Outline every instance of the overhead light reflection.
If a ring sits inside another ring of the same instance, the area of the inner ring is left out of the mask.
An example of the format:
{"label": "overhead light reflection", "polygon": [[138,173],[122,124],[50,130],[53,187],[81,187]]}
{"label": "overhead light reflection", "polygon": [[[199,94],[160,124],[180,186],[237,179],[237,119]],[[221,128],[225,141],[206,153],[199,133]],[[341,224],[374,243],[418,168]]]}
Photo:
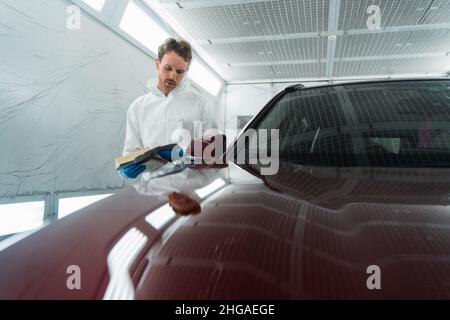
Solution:
{"label": "overhead light reflection", "polygon": [[130,300],[134,299],[134,289],[132,281],[129,274],[129,269],[136,258],[147,242],[148,238],[136,228],[132,228],[118,241],[108,255],[107,261],[110,277],[110,281],[104,296],[104,300]]}
{"label": "overhead light reflection", "polygon": [[145,218],[146,221],[156,229],[159,230],[163,226],[176,215],[172,208],[167,204],[154,211]]}
{"label": "overhead light reflection", "polygon": [[226,184],[225,182],[222,178],[218,178],[206,187],[195,190],[195,192],[201,199],[205,198],[209,195],[213,193],[221,188]]}

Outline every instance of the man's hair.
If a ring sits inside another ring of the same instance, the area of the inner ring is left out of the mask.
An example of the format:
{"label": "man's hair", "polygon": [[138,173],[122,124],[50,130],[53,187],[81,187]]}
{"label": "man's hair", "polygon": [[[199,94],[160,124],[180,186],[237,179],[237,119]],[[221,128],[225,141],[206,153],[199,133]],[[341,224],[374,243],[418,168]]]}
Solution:
{"label": "man's hair", "polygon": [[159,61],[162,61],[164,55],[169,52],[173,51],[178,55],[184,59],[189,65],[192,59],[192,52],[191,45],[185,40],[181,38],[176,39],[170,38],[168,38],[159,48],[158,53],[158,57]]}

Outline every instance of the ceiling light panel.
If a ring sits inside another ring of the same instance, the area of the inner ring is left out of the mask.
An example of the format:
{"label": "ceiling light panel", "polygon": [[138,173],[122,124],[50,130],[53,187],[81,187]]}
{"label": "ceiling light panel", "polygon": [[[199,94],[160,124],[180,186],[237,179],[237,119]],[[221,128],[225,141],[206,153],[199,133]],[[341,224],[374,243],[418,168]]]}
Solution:
{"label": "ceiling light panel", "polygon": [[449,70],[448,67],[450,67],[450,57],[442,56],[444,57],[436,57],[418,58],[398,59],[394,60],[395,69],[396,73],[443,73]]}
{"label": "ceiling light panel", "polygon": [[350,62],[344,61],[335,62],[333,76],[335,77],[358,76],[371,75],[390,74],[392,70],[391,69],[391,62],[386,60],[375,60],[371,61],[358,61]]}
{"label": "ceiling light panel", "polygon": [[395,32],[369,34],[349,35],[340,37],[336,47],[336,57],[340,58],[347,57],[372,56],[381,55],[416,54],[420,53],[445,52],[450,50],[450,32],[446,30],[424,30],[426,31],[403,32],[393,33]]}
{"label": "ceiling light panel", "polygon": [[[416,53],[421,52],[433,52],[450,51],[450,29],[446,30],[422,31],[413,32],[408,40],[407,44],[413,44],[408,46]],[[450,21],[450,14],[449,16],[449,23]]]}
{"label": "ceiling light panel", "polygon": [[292,60],[317,59],[325,59],[327,50],[327,39],[322,37],[316,37],[318,38],[297,39],[266,41],[257,41],[225,44],[205,45],[202,47],[221,64],[229,64],[247,62],[263,62]]}
{"label": "ceiling light panel", "polygon": [[328,17],[328,0],[306,0],[302,1],[286,0],[272,1],[253,2],[230,5],[208,7],[202,8],[167,9],[169,13],[176,19],[183,22],[183,25],[189,32],[194,39],[199,40],[218,38],[270,35],[327,31]]}
{"label": "ceiling light panel", "polygon": [[[422,24],[428,24],[449,23],[450,21],[450,1],[448,0],[434,0],[436,1],[432,2],[425,14],[423,18]],[[422,12],[426,10],[424,8],[424,10]]]}
{"label": "ceiling light panel", "polygon": [[309,64],[292,64],[272,66],[262,66],[240,67],[231,68],[230,73],[234,81],[256,80],[265,79],[294,79],[311,77],[312,78],[323,77],[325,74],[325,63],[311,63]]}
{"label": "ceiling light panel", "polygon": [[432,57],[430,58],[414,58],[398,59],[380,60],[358,61],[341,61],[335,62],[334,71],[334,77],[353,76],[376,75],[385,75],[390,74],[395,75],[399,74],[432,73],[436,74],[440,73],[443,74],[444,72],[443,66],[450,66],[450,57],[439,57],[441,58]]}
{"label": "ceiling light panel", "polygon": [[436,0],[432,6],[438,6],[439,10],[427,10],[429,7],[430,0],[364,0],[360,1],[348,0],[342,0],[341,3],[339,23],[339,30],[367,29],[367,20],[372,15],[367,13],[368,6],[375,5],[380,6],[381,14],[381,27],[402,26],[409,25],[428,24],[443,23],[450,22],[450,1],[446,0]]}

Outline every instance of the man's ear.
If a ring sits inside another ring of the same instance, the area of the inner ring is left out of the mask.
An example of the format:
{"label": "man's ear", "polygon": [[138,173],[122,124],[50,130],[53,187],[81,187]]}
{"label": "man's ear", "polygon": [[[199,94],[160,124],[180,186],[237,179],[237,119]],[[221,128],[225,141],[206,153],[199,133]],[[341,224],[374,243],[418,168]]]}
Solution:
{"label": "man's ear", "polygon": [[159,72],[160,67],[160,63],[159,59],[156,59],[155,62],[156,67]]}

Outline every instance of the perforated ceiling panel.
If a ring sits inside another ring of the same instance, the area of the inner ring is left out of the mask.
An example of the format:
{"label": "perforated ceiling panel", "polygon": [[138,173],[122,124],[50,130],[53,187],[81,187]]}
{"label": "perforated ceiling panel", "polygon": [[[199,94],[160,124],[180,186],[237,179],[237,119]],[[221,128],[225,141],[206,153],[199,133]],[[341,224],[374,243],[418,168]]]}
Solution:
{"label": "perforated ceiling panel", "polygon": [[[448,23],[450,19],[450,1],[446,0],[355,0],[342,0],[341,5],[339,19],[339,30],[367,29],[367,20],[369,16],[367,12],[368,8],[374,5],[379,6],[382,19],[382,26],[386,27],[412,25]],[[374,10],[370,10],[372,15]]]}
{"label": "perforated ceiling panel", "polygon": [[350,35],[339,37],[336,48],[336,57],[342,58],[347,57],[374,56],[397,55],[431,53],[435,52],[437,53],[450,51],[450,31],[446,30],[428,30],[424,31],[380,33],[375,34],[359,35]]}
{"label": "perforated ceiling panel", "polygon": [[[279,79],[302,79],[307,78],[334,79],[360,76],[373,77],[400,75],[444,75],[450,71],[450,0],[261,0],[159,0],[159,8],[179,24],[197,48],[216,63],[218,73],[230,82],[247,81],[271,81]],[[379,12],[379,23],[374,30],[370,23]],[[335,34],[335,39],[328,37]],[[141,0],[147,2],[156,0]]]}
{"label": "perforated ceiling panel", "polygon": [[[207,1],[199,1],[204,3],[205,8],[200,7],[189,8],[188,3],[193,1],[175,1],[182,6],[186,2],[184,9],[176,8],[172,9],[168,7],[168,12],[184,26],[195,39],[207,39],[237,37],[288,34],[306,32],[318,32],[327,30],[328,14],[328,0],[308,0],[302,1],[284,0],[282,1],[240,1],[240,4],[217,6],[210,6]],[[228,1],[222,1],[224,4]]]}
{"label": "perforated ceiling panel", "polygon": [[266,62],[269,64],[275,60],[279,61],[321,59],[326,58],[327,48],[327,42],[326,38],[317,38],[298,39],[263,41],[258,41],[235,43],[223,43],[212,46],[208,44],[201,46],[206,50],[221,63],[226,64],[235,64],[257,62]]}
{"label": "perforated ceiling panel", "polygon": [[377,75],[394,74],[407,74],[413,71],[417,73],[422,73],[425,75],[428,73],[438,73],[442,68],[443,64],[448,63],[448,59],[445,57],[441,57],[437,58],[433,57],[434,58],[416,58],[394,59],[379,60],[359,61],[341,61],[335,62],[335,75],[341,74],[345,74],[349,76],[358,76],[365,73],[377,76]]}
{"label": "perforated ceiling panel", "polygon": [[301,64],[279,65],[269,66],[247,67],[238,67],[232,68],[231,73],[232,77],[238,81],[265,79],[274,79],[274,80],[286,78],[315,78],[324,73],[325,71],[325,63],[312,63],[308,64]]}

